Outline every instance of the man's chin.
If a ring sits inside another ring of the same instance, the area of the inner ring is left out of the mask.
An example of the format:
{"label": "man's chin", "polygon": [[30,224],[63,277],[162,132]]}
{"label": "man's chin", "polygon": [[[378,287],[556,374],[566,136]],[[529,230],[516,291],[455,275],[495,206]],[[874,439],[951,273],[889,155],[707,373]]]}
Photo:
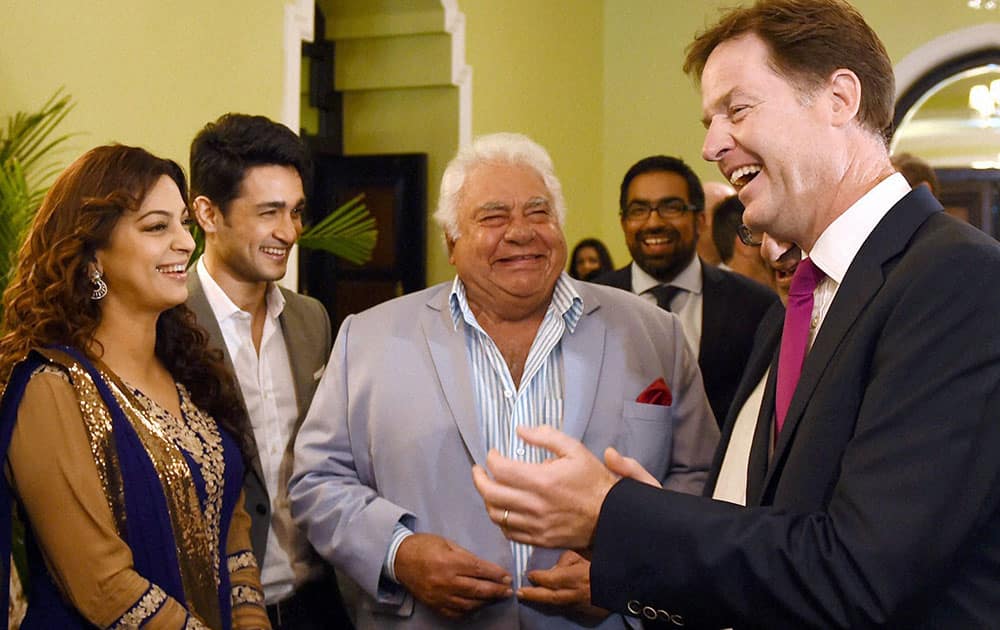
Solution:
{"label": "man's chin", "polygon": [[641,260],[636,260],[637,265],[646,273],[656,279],[665,282],[673,278],[684,265],[677,265],[673,259],[653,259],[645,258]]}
{"label": "man's chin", "polygon": [[266,269],[260,268],[256,269],[252,280],[258,282],[279,282],[286,274],[287,270],[286,266],[279,269]]}

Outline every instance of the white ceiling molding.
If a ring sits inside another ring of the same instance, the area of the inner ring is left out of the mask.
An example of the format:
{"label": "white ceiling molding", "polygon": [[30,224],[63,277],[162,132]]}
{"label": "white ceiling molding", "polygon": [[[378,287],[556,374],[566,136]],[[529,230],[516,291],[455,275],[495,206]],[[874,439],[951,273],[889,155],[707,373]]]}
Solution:
{"label": "white ceiling molding", "polygon": [[[314,38],[314,0],[289,0],[284,7],[283,43],[284,61],[284,70],[281,112],[281,122],[297,133],[300,129],[302,41],[312,42]],[[298,291],[298,245],[290,250],[286,274],[278,283],[293,291]]]}
{"label": "white ceiling molding", "polygon": [[990,22],[947,33],[928,42],[914,50],[895,65],[896,101],[922,77],[935,68],[962,55],[987,48],[997,48],[1000,44],[1000,23]]}
{"label": "white ceiling molding", "polygon": [[465,16],[459,9],[457,0],[441,0],[441,4],[444,10],[445,24],[445,29],[451,36],[451,45],[452,49],[451,58],[451,82],[458,87],[459,95],[459,116],[458,125],[459,147],[467,146],[472,140],[472,67],[466,63],[465,52]]}

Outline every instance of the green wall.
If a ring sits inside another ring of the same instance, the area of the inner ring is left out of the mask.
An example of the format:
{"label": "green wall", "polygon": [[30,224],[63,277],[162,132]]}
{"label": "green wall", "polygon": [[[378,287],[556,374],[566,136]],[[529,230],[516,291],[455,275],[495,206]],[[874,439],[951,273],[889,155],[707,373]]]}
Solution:
{"label": "green wall", "polygon": [[[719,179],[716,169],[699,158],[702,138],[697,90],[679,68],[687,42],[731,0],[458,0],[466,19],[466,61],[472,68],[472,115],[474,135],[504,130],[526,132],[549,149],[564,185],[569,211],[565,230],[570,247],[583,236],[603,237],[620,265],[628,259],[615,212],[620,175],[637,159],[653,153],[675,154],[689,162],[704,179]],[[61,85],[78,103],[62,129],[84,133],[73,139],[65,161],[92,146],[111,141],[138,144],[185,164],[189,139],[206,122],[227,111],[245,111],[279,118],[282,99],[284,0],[164,0],[160,2],[39,2],[35,0],[6,0],[0,24],[0,116],[37,107]],[[437,179],[447,155],[454,151],[457,106],[453,96],[432,96],[430,107],[414,108],[387,93],[392,114],[379,123],[365,97],[349,99],[346,146],[358,152],[432,149],[430,194],[431,212],[437,196]],[[856,0],[857,5],[884,39],[894,63],[934,37],[983,22],[985,14],[966,10],[964,0],[910,0],[904,14],[892,0]],[[429,235],[428,282],[441,281],[453,274],[435,235]],[[1000,21],[998,11],[985,16]]]}
{"label": "green wall", "polygon": [[196,0],[65,2],[26,0],[5,0],[0,18],[0,118],[17,111],[34,110],[61,85],[78,103],[60,129],[82,133],[73,139],[64,155],[66,163],[90,147],[113,141],[144,146],[156,154],[175,159],[186,167],[189,141],[202,125],[228,111],[242,111],[280,118],[283,83],[283,0]]}
{"label": "green wall", "polygon": [[466,17],[466,59],[473,69],[473,135],[502,131],[523,132],[548,148],[563,186],[567,204],[566,238],[570,247],[581,238],[600,234],[603,228],[599,220],[606,203],[602,191],[604,90],[603,3],[599,0],[461,0],[459,4]]}
{"label": "green wall", "polygon": [[[569,209],[566,231],[571,246],[580,237],[591,233],[606,240],[618,265],[629,260],[616,215],[618,188],[622,174],[636,160],[656,152],[677,155],[689,163],[703,179],[722,179],[715,167],[701,160],[700,100],[694,83],[680,71],[685,48],[696,32],[715,20],[720,9],[735,4],[732,0],[590,0],[525,3],[484,0],[463,0],[460,4],[468,19],[467,61],[473,68],[474,131],[478,134],[499,129],[522,131],[534,136],[551,151],[566,191]],[[1000,12],[975,12],[966,8],[964,0],[912,0],[902,13],[899,3],[889,0],[855,0],[855,4],[884,41],[894,63],[934,37],[991,20],[1000,21]],[[545,95],[549,98],[528,98],[530,94]]]}

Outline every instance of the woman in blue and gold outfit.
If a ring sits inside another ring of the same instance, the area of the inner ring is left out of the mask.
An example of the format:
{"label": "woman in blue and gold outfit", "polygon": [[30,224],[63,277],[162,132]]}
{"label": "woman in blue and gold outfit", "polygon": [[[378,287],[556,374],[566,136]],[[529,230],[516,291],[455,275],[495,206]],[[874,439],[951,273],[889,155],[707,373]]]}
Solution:
{"label": "woman in blue and gold outfit", "polygon": [[[249,425],[220,356],[206,347],[206,337],[186,307],[185,270],[194,245],[188,229],[185,178],[177,165],[138,148],[115,145],[98,147],[83,155],[57,179],[40,209],[17,260],[14,276],[4,298],[3,336],[0,340],[0,378],[5,384],[0,414],[0,447],[5,458],[5,475],[0,476],[0,557],[9,558],[12,505],[25,523],[28,564],[28,611],[21,628],[269,628],[249,538],[250,520],[244,509],[241,488]],[[0,577],[6,586],[8,566]]]}

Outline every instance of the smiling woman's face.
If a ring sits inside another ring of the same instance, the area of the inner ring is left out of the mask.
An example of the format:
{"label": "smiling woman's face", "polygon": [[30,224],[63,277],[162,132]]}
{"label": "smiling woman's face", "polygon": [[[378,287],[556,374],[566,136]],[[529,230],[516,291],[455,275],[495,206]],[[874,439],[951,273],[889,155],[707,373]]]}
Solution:
{"label": "smiling woman's face", "polygon": [[195,244],[189,230],[189,213],[176,184],[170,177],[163,175],[149,191],[137,211],[124,213],[117,221],[106,246],[95,252],[96,264],[108,286],[108,294],[100,303],[102,309],[123,308],[130,312],[150,311],[158,313],[184,302],[187,298],[186,267]]}

